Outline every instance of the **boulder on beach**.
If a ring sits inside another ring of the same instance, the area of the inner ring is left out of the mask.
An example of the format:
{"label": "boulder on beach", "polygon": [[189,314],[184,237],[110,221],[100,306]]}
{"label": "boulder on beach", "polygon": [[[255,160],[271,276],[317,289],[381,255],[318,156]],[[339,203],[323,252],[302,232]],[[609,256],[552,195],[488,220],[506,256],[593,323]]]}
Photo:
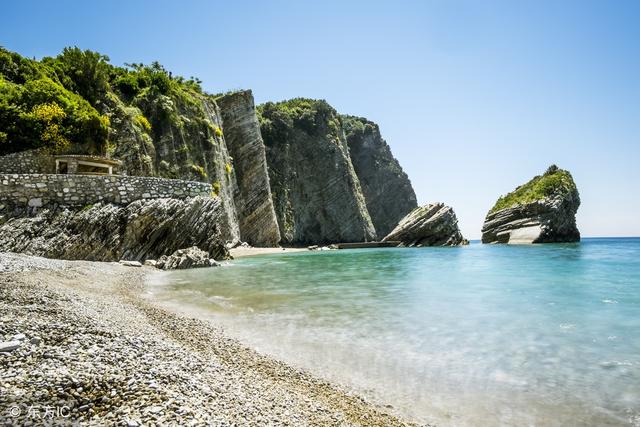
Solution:
{"label": "boulder on beach", "polygon": [[210,258],[208,253],[195,246],[189,248],[177,250],[171,256],[162,256],[157,262],[155,266],[160,269],[166,270],[179,269],[200,268],[205,267],[218,266],[219,264],[214,260]]}
{"label": "boulder on beach", "polygon": [[403,218],[398,224],[382,241],[399,241],[401,246],[455,246],[468,244],[468,240],[463,237],[459,229],[456,215],[452,208],[441,203],[432,203],[415,209]]}
{"label": "boulder on beach", "polygon": [[507,243],[514,244],[568,242],[575,242],[580,240],[580,234],[576,224],[576,213],[580,205],[580,199],[576,184],[569,172],[552,164],[543,175],[535,177],[525,184],[517,188],[512,192],[499,198],[487,215],[482,230],[482,243]]}

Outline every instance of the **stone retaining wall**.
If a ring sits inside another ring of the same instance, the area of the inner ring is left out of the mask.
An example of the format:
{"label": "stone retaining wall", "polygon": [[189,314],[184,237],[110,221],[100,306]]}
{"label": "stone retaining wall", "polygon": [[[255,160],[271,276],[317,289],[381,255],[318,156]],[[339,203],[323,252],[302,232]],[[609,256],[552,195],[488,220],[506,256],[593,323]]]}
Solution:
{"label": "stone retaining wall", "polygon": [[83,207],[100,202],[119,204],[127,204],[140,199],[173,198],[182,198],[198,196],[209,196],[211,192],[211,185],[207,183],[149,177],[121,176],[96,176],[53,174],[0,174],[0,212],[15,209],[21,210],[25,208],[32,211],[40,207],[51,205],[57,205],[71,207]]}
{"label": "stone retaining wall", "polygon": [[0,157],[0,174],[26,174],[47,173],[51,173],[55,172],[55,164],[52,157],[45,154],[39,150],[27,150],[21,152],[13,153],[6,155]]}

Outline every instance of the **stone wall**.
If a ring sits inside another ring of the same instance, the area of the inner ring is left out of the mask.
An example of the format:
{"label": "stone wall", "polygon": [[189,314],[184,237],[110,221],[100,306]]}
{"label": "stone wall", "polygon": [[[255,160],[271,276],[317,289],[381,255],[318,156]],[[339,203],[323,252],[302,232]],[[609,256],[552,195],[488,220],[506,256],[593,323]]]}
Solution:
{"label": "stone wall", "polygon": [[119,204],[124,205],[140,199],[175,198],[179,199],[197,196],[211,196],[211,185],[207,183],[149,177],[119,176],[96,176],[53,174],[0,174],[0,215],[15,210],[25,210],[34,211],[41,207],[56,205],[79,208],[99,202]]}
{"label": "stone wall", "polygon": [[53,173],[55,170],[55,164],[51,156],[47,156],[38,150],[29,150],[0,156],[0,173],[13,174]]}

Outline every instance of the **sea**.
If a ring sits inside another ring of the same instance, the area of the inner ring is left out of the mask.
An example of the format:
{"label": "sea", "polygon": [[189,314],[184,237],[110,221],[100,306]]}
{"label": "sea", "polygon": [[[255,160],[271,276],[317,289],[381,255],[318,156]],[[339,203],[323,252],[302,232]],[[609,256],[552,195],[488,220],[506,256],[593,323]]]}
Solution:
{"label": "sea", "polygon": [[227,334],[264,353],[325,379],[347,387],[413,421],[448,426],[640,426],[640,238],[584,238],[579,244],[485,245],[475,242],[463,247],[362,249],[300,252],[247,257],[225,262],[222,267],[171,272],[155,275],[148,288],[150,298],[167,307],[222,325]]}

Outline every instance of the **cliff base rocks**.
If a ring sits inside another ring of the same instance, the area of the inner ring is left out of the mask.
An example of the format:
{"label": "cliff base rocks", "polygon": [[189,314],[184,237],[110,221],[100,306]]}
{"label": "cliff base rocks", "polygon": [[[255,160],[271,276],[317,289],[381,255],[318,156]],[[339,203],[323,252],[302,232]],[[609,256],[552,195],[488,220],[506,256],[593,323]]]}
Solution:
{"label": "cliff base rocks", "polygon": [[196,246],[178,250],[169,256],[162,256],[154,266],[164,270],[181,269],[198,268],[216,266],[220,265],[214,260],[209,258],[209,254],[206,252],[201,250]]}
{"label": "cliff base rocks", "polygon": [[462,235],[459,229],[456,215],[452,208],[441,203],[433,203],[415,209],[402,219],[398,224],[382,241],[401,241],[400,246],[454,246],[468,244],[468,241]]}
{"label": "cliff base rocks", "polygon": [[163,255],[172,254],[179,249],[197,246],[216,259],[225,259],[229,257],[226,239],[229,232],[223,207],[219,198],[196,197],[184,200],[170,199],[139,200],[124,206],[105,204],[88,205],[79,211],[59,208],[46,209],[31,217],[10,218],[0,226],[0,251],[16,252],[53,258],[105,261],[156,259]]}

